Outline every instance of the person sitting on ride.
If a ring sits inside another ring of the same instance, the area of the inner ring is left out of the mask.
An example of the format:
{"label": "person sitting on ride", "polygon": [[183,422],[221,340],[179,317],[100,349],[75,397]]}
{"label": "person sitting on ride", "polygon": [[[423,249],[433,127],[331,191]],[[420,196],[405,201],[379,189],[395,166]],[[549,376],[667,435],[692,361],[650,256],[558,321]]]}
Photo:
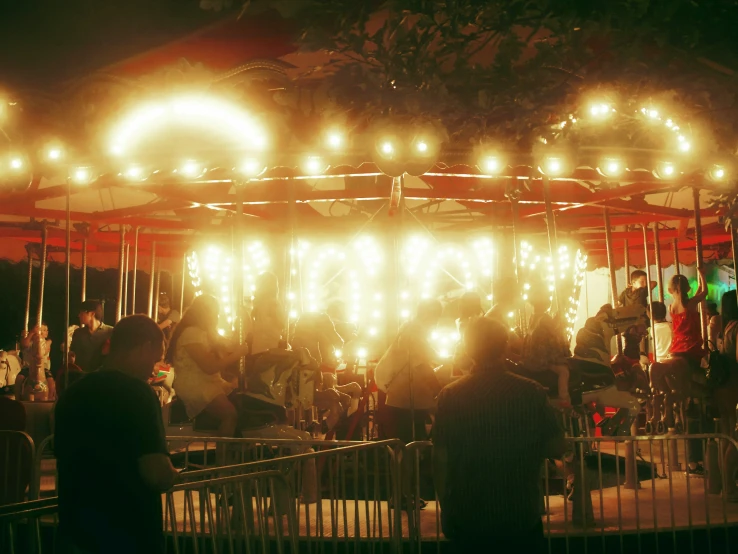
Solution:
{"label": "person sitting on ride", "polygon": [[529,325],[529,331],[524,349],[523,366],[529,371],[536,372],[549,370],[556,374],[558,378],[558,396],[561,403],[565,406],[571,406],[571,399],[569,393],[569,368],[566,360],[570,355],[565,335],[560,327],[548,313],[550,302],[548,291],[541,285],[531,289],[529,301],[533,308],[533,312]]}
{"label": "person sitting on ride", "polygon": [[[37,363],[41,363],[44,369],[46,379],[48,388],[48,400],[54,400],[56,396],[56,385],[51,371],[50,354],[52,344],[52,340],[48,338],[48,327],[45,321],[41,325],[36,327],[26,334],[21,337],[23,367],[17,376],[14,387],[14,392],[16,399],[20,400],[22,397],[23,383],[28,379],[31,372],[31,367]],[[34,342],[37,336],[41,339],[44,350],[41,356],[41,360],[36,359],[37,354],[34,351]]]}
{"label": "person sitting on ride", "polygon": [[252,312],[252,335],[251,354],[255,355],[285,345],[282,341],[286,323],[283,309],[278,298],[279,292],[278,280],[275,274],[268,272],[263,272],[256,278]]}
{"label": "person sitting on ride", "polygon": [[670,309],[672,324],[672,340],[670,350],[673,360],[685,360],[692,371],[700,371],[701,362],[706,353],[703,342],[701,316],[699,310],[699,304],[707,297],[707,288],[703,271],[698,269],[698,289],[693,297],[689,298],[690,285],[685,275],[674,275],[670,281],[668,290],[673,299]]}
{"label": "person sitting on ride", "polygon": [[456,320],[456,324],[460,339],[457,343],[454,354],[454,370],[464,375],[469,374],[474,363],[467,353],[464,344],[464,339],[469,323],[484,313],[480,295],[475,292],[466,292],[460,297],[458,309],[459,316]]}
{"label": "person sitting on ride", "polygon": [[348,412],[349,408],[352,404],[352,399],[356,399],[356,405],[362,393],[361,385],[354,383],[338,387],[335,372],[335,350],[340,349],[343,345],[342,337],[338,334],[331,318],[325,313],[304,313],[297,322],[291,342],[292,349],[305,348],[318,363],[320,370],[315,375],[313,404],[320,410],[325,410],[325,432],[334,428],[343,414]]}
{"label": "person sitting on ride", "polygon": [[507,354],[509,360],[518,363],[522,360],[523,346],[522,338],[518,332],[517,321],[518,306],[515,294],[510,293],[518,289],[515,279],[511,278],[505,278],[497,281],[493,287],[493,291],[499,291],[499,293],[494,295],[495,300],[495,304],[485,313],[485,317],[495,320],[504,325],[506,328],[510,329]]}
{"label": "person sitting on ride", "polygon": [[[216,351],[219,308],[217,300],[208,294],[196,297],[173,332],[165,359],[175,369],[175,389],[179,398],[183,401],[188,417],[192,419],[202,413],[207,413],[218,421],[218,436],[230,437],[234,436],[237,423],[237,411],[227,396],[235,389],[227,370],[247,354],[248,346],[244,345],[225,355]],[[229,377],[228,382],[222,375]]]}
{"label": "person sitting on ride", "polygon": [[672,339],[672,327],[670,322],[666,321],[667,309],[664,303],[659,301],[655,301],[651,303],[654,322],[653,329],[656,358],[659,362],[670,357],[670,350]]}
{"label": "person sitting on ride", "polygon": [[581,374],[585,383],[597,383],[601,385],[610,385],[614,383],[614,377],[611,367],[611,355],[609,347],[611,333],[606,331],[611,331],[605,323],[612,309],[611,305],[604,305],[596,315],[587,319],[584,326],[578,331],[575,340],[575,346],[573,354],[572,363],[576,365],[577,372]]}

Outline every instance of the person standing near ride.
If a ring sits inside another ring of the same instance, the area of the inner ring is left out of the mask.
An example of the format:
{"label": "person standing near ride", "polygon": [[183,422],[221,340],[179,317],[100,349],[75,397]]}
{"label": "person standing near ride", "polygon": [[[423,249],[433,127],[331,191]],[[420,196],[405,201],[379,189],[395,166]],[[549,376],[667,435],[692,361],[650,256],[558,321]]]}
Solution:
{"label": "person standing near ride", "polygon": [[174,368],[175,374],[174,388],[178,396],[184,403],[188,417],[193,418],[204,412],[209,414],[218,421],[218,436],[233,437],[237,426],[237,410],[227,396],[235,389],[235,384],[224,379],[221,375],[227,374],[229,369],[248,353],[248,345],[238,346],[235,351],[224,355],[216,351],[219,308],[217,300],[208,294],[196,297],[173,332],[165,359]]}
{"label": "person standing near ride", "polygon": [[165,340],[169,341],[172,333],[176,325],[181,319],[181,314],[172,308],[170,299],[167,293],[161,293],[159,297],[157,322],[164,334]]}
{"label": "person standing near ride", "polygon": [[81,552],[91,554],[157,554],[165,552],[162,515],[161,493],[172,487],[179,477],[168,456],[160,407],[155,395],[146,382],[165,351],[162,330],[145,315],[133,315],[118,321],[110,341],[110,353],[101,370],[86,376],[62,394],[56,406],[55,415],[56,422],[54,443],[59,479],[58,501],[59,507],[58,553]]}
{"label": "person standing near ride", "polygon": [[380,434],[382,438],[399,438],[405,443],[427,439],[425,425],[431,411],[435,406],[435,399],[441,387],[433,370],[435,353],[428,341],[428,337],[442,315],[442,305],[436,300],[424,300],[418,305],[416,317],[401,327],[395,340],[379,361],[375,370],[375,379],[378,387],[386,393],[386,402],[379,415],[380,425]]}
{"label": "person standing near ride", "polygon": [[564,407],[571,407],[571,398],[569,392],[569,369],[566,361],[570,354],[564,333],[548,313],[550,303],[547,290],[541,285],[531,290],[529,301],[533,308],[533,313],[529,325],[529,334],[525,342],[523,366],[529,371],[535,372],[548,370],[556,374],[559,400]]}
{"label": "person standing near ride", "polygon": [[75,330],[72,336],[70,351],[75,353],[77,365],[86,373],[94,372],[102,365],[108,349],[110,339],[114,328],[103,323],[103,308],[101,302],[94,300],[88,300],[82,303],[79,313],[79,319],[81,327]]}
{"label": "person standing near ride", "polygon": [[541,495],[539,488],[541,466],[545,459],[562,455],[566,449],[563,433],[542,386],[535,382],[511,373],[506,358],[508,331],[504,325],[488,318],[480,317],[470,323],[464,337],[467,352],[474,362],[472,372],[445,387],[440,393],[433,436],[434,481],[441,504],[441,518],[444,535],[451,541],[457,552],[519,552],[528,554],[544,552],[545,543],[540,509]]}

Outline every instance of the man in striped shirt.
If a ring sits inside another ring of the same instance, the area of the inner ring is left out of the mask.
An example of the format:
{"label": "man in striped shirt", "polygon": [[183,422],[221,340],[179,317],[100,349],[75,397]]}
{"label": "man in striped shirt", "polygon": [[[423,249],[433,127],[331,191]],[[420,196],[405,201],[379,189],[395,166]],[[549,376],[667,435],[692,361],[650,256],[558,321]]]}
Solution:
{"label": "man in striped shirt", "polygon": [[505,357],[508,339],[507,329],[498,322],[482,317],[470,323],[465,336],[467,352],[474,362],[472,373],[445,387],[440,393],[434,431],[434,477],[442,509],[443,534],[457,546],[459,552],[541,552],[545,545],[540,509],[540,470],[545,459],[563,454],[566,447],[556,416],[541,385],[509,372],[510,364]]}

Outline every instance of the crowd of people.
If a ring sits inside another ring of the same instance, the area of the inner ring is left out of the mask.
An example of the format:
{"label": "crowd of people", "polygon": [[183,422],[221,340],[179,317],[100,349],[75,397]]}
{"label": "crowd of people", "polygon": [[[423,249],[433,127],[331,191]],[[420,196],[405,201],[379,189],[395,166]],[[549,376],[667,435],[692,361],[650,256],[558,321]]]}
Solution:
{"label": "crowd of people", "polygon": [[[123,318],[114,328],[103,323],[100,303],[85,301],[79,315],[81,326],[72,333],[68,366],[58,374],[68,384],[80,380],[61,393],[56,409],[56,452],[59,462],[61,538],[85,552],[159,552],[162,542],[160,493],[178,479],[167,456],[160,406],[147,382],[162,357],[176,369],[175,390],[191,419],[206,413],[217,422],[217,435],[234,437],[240,417],[235,399],[241,359],[303,347],[316,359],[315,404],[324,411],[327,425],[333,427],[363,390],[359,383],[336,384],[336,352],[357,336],[356,326],[343,321],[341,302],[334,302],[325,313],[307,315],[289,330],[274,274],[260,275],[245,331],[248,339],[242,346],[218,335],[219,306],[215,297],[198,295],[181,317],[163,296],[156,321],[140,314]],[[428,340],[444,311],[439,300],[421,300],[414,318],[404,324],[374,369],[374,383],[382,393],[376,419],[381,438],[398,438],[405,443],[432,438],[435,485],[441,502],[444,534],[462,550],[507,539],[525,545],[525,552],[539,551],[543,544],[538,485],[540,467],[546,458],[561,456],[567,447],[551,399],[565,408],[571,406],[569,369],[572,356],[563,328],[551,308],[548,294],[530,294],[531,315],[524,340],[509,324],[513,304],[505,297],[485,315],[479,296],[469,292],[460,299],[457,323],[461,340],[453,359],[463,375],[449,384],[439,380],[437,354]],[[619,299],[620,307],[642,306],[653,319],[626,330],[623,354],[638,361],[652,349],[661,365],[686,364],[696,372],[705,353],[698,306],[707,297],[704,276],[699,274],[697,292],[690,298],[687,278],[676,274],[670,281],[671,308],[651,299],[645,273],[636,270]],[[614,308],[606,306],[578,332],[573,358],[608,367],[613,352],[598,322],[610,317]],[[735,348],[738,310],[724,309],[720,338],[725,348]],[[101,496],[110,475],[117,475],[126,492],[114,504]],[[554,376],[555,394],[525,376],[545,372]],[[24,338],[24,349],[32,344],[34,333],[48,334],[43,325]],[[405,507],[424,502],[407,493]],[[650,326],[653,346],[645,339]],[[402,471],[411,471],[406,459]]]}

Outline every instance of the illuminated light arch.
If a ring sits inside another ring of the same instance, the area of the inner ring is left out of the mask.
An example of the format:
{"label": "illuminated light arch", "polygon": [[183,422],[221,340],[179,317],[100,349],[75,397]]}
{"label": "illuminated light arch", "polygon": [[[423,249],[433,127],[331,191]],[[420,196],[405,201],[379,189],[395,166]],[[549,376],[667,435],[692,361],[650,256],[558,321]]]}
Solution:
{"label": "illuminated light arch", "polygon": [[[428,238],[417,236],[408,238],[404,246],[402,258],[405,262],[404,275],[406,284],[420,279],[420,286],[407,286],[401,287],[399,302],[401,320],[406,321],[412,317],[413,313],[412,307],[422,300],[439,297],[437,286],[438,277],[443,273],[459,286],[452,293],[471,291],[479,292],[482,298],[491,301],[490,287],[493,269],[493,247],[491,239],[486,237],[475,240],[472,244],[458,242],[452,243],[435,244]],[[434,330],[429,338],[432,345],[442,359],[451,357],[460,338],[458,329],[446,327]]]}
{"label": "illuminated light arch", "polygon": [[[200,257],[195,250],[188,256],[187,260],[191,282],[197,296],[207,293],[218,299],[221,309],[221,319],[219,323],[219,333],[225,334],[227,329],[232,331],[236,316],[236,308],[240,303],[235,294],[235,261],[232,255],[226,250],[218,246],[208,246]],[[244,290],[246,295],[252,297],[255,287],[255,279],[258,274],[269,270],[270,260],[260,241],[254,241],[247,248],[247,254],[244,265]]]}
{"label": "illuminated light arch", "polygon": [[536,280],[548,288],[550,301],[554,299],[554,290],[558,294],[560,314],[565,318],[567,334],[571,338],[576,320],[580,299],[580,293],[587,267],[587,256],[578,248],[572,260],[570,245],[560,245],[553,258],[547,249],[540,251],[526,241],[521,241],[520,246],[520,262],[518,263],[521,273],[522,289],[520,293],[523,301],[527,301],[532,282]]}
{"label": "illuminated light arch", "polygon": [[267,140],[265,132],[249,114],[239,106],[230,102],[214,97],[202,95],[188,95],[170,98],[146,104],[131,111],[114,127],[110,136],[110,152],[118,156],[127,155],[140,140],[156,131],[172,125],[181,125],[207,127],[234,140],[236,148],[247,151],[262,150],[266,147]]}

